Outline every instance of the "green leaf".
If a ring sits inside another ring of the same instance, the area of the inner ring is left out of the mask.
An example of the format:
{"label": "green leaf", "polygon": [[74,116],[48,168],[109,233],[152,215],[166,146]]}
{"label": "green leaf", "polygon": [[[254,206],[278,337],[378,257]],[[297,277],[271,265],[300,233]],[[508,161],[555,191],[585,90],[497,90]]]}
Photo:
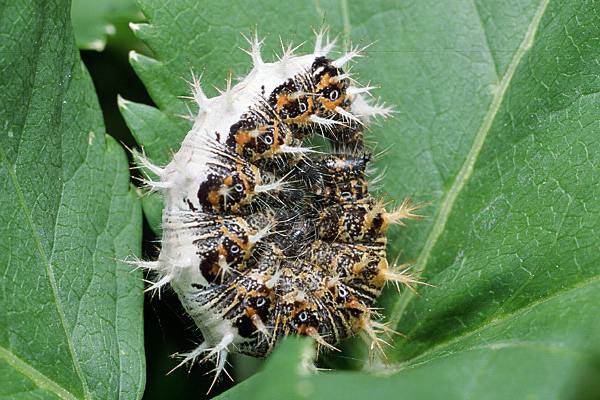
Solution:
{"label": "green leaf", "polygon": [[231,390],[218,397],[222,400],[234,400],[242,398],[257,399],[278,399],[283,398],[291,400],[302,399],[308,399],[312,392],[312,383],[308,381],[314,369],[313,365],[315,354],[315,349],[311,341],[306,338],[296,337],[288,337],[269,358],[266,368],[260,374],[254,375]]}
{"label": "green leaf", "polygon": [[37,2],[5,2],[0,8],[0,68],[2,72],[0,106],[1,133],[0,140],[0,280],[0,398],[43,398],[84,399],[141,398],[144,382],[144,365],[142,319],[142,276],[120,261],[140,252],[141,230],[141,214],[134,190],[130,189],[127,159],[122,148],[105,133],[101,113],[91,80],[80,59],[73,38],[67,1],[49,0]]}
{"label": "green leaf", "polygon": [[102,51],[106,44],[107,37],[117,34],[117,26],[121,21],[136,20],[141,20],[140,13],[134,1],[135,0],[72,0],[71,15],[77,46],[81,49]]}
{"label": "green leaf", "polygon": [[[372,363],[363,362],[364,372],[322,373],[309,380],[315,397],[340,398],[406,393],[408,397],[491,398],[575,398],[600,395],[600,388],[588,384],[600,377],[599,316],[595,313],[600,272],[600,174],[600,108],[598,62],[600,14],[594,2],[549,0],[492,2],[457,0],[401,3],[383,0],[367,2],[328,1],[286,4],[276,8],[269,2],[232,2],[225,10],[211,2],[140,0],[141,6],[150,23],[138,26],[135,33],[153,49],[155,59],[133,54],[131,62],[161,110],[145,111],[157,120],[176,121],[176,115],[188,113],[180,96],[187,95],[189,71],[203,72],[204,87],[222,82],[231,70],[235,77],[249,71],[250,61],[236,46],[246,46],[238,32],[249,34],[256,25],[260,34],[267,34],[267,50],[277,47],[279,34],[284,42],[311,40],[311,30],[323,22],[357,44],[375,43],[353,69],[361,82],[382,85],[378,95],[398,108],[397,116],[370,130],[370,138],[381,148],[389,148],[377,163],[389,169],[380,195],[396,202],[408,196],[431,204],[422,212],[429,217],[391,232],[389,257],[415,261],[415,268],[432,287],[420,287],[417,294],[387,290],[380,302],[392,327],[406,335],[388,338],[394,345]],[[190,124],[173,122],[173,126],[146,129],[133,117],[140,114],[132,104],[122,113],[142,145],[146,138],[158,138],[147,151],[152,159],[168,160],[168,152],[177,149],[182,133]],[[363,352],[351,351],[343,356],[364,360]],[[248,385],[242,384],[232,392],[244,397]],[[288,376],[290,388],[296,378]]]}

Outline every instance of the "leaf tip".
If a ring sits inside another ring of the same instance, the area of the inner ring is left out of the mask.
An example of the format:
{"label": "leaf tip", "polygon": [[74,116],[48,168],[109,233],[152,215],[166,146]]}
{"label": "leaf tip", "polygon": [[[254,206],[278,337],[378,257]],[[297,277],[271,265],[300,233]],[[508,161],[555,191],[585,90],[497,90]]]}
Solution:
{"label": "leaf tip", "polygon": [[96,39],[98,40],[94,40],[88,43],[88,47],[91,49],[99,52],[104,50],[106,43],[106,41],[102,39]]}
{"label": "leaf tip", "polygon": [[135,51],[136,50],[132,50],[128,53],[128,57],[130,61],[136,61],[136,63],[139,59],[140,54]]}
{"label": "leaf tip", "polygon": [[119,110],[124,111],[122,110],[126,110],[131,102],[127,100],[120,95],[117,95],[117,103]]}
{"label": "leaf tip", "polygon": [[135,32],[139,31],[140,27],[141,24],[132,22],[129,23],[129,28],[134,32]]}
{"label": "leaf tip", "polygon": [[104,26],[104,30],[107,35],[114,36],[116,33],[116,26],[110,23]]}

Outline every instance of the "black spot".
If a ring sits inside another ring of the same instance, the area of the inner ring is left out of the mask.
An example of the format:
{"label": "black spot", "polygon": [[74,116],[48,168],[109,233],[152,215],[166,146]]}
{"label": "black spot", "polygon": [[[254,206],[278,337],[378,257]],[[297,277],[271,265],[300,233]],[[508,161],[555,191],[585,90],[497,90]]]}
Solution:
{"label": "black spot", "polygon": [[256,328],[252,321],[250,317],[245,314],[237,319],[235,324],[237,328],[239,335],[246,338],[250,337],[256,332]]}
{"label": "black spot", "polygon": [[191,211],[197,211],[196,207],[193,204],[190,200],[186,198],[185,201]]}
{"label": "black spot", "polygon": [[352,316],[356,318],[358,318],[364,313],[361,309],[355,308],[347,308],[347,309]]}
{"label": "black spot", "polygon": [[311,70],[313,74],[320,68],[323,67],[324,70],[329,70],[331,69],[336,70],[331,63],[331,60],[323,56],[319,57],[317,57],[314,61],[311,67]]}
{"label": "black spot", "polygon": [[218,265],[218,255],[216,251],[203,254],[204,257],[200,263],[199,269],[203,277],[210,283],[215,283],[219,277],[220,268],[216,268],[217,273],[213,270],[213,266]]}

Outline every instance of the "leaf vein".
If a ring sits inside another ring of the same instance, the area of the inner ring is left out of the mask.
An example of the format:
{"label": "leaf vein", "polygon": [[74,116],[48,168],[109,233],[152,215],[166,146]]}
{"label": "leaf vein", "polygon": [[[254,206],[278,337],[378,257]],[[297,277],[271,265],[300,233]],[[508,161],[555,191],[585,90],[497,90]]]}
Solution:
{"label": "leaf vein", "polygon": [[349,50],[350,40],[351,25],[350,18],[348,4],[347,0],[340,0],[340,4],[343,21],[343,25],[344,47]]}
{"label": "leaf vein", "polygon": [[22,360],[7,349],[1,346],[0,347],[0,358],[4,359],[7,363],[24,376],[28,378],[40,388],[47,390],[55,394],[62,399],[67,400],[75,400],[78,398],[61,386],[56,382],[45,375],[26,362]]}
{"label": "leaf vein", "polygon": [[486,47],[492,61],[492,65],[494,68],[494,76],[496,77],[496,81],[499,81],[498,68],[497,70],[496,60],[494,56],[490,45],[488,36],[481,14],[479,7],[477,5],[476,0],[471,0],[481,28]]}

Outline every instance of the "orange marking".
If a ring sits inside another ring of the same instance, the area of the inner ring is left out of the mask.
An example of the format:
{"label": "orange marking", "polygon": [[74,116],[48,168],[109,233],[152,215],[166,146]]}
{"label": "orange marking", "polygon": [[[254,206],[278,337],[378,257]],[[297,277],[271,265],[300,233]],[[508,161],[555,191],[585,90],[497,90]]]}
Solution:
{"label": "orange marking", "polygon": [[220,197],[218,193],[219,192],[214,190],[209,192],[207,198],[211,205],[215,206],[219,204],[219,201]]}
{"label": "orange marking", "polygon": [[297,333],[300,335],[308,335],[308,329],[310,328],[304,325],[302,325],[297,328]]}
{"label": "orange marking", "polygon": [[249,131],[239,131],[235,138],[237,144],[243,147],[244,146],[249,142],[252,140],[252,136]]}
{"label": "orange marking", "polygon": [[216,276],[220,273],[221,269],[218,265],[217,263],[213,263],[209,272],[211,276],[212,275]]}
{"label": "orange marking", "polygon": [[329,73],[322,75],[318,85],[318,89],[322,89],[328,86],[331,82],[331,78],[329,74]]}
{"label": "orange marking", "polygon": [[379,261],[378,266],[378,274],[372,278],[371,283],[373,285],[378,289],[380,289],[385,285],[386,281],[386,272],[388,269],[388,264],[386,259],[384,258],[383,258]]}
{"label": "orange marking", "polygon": [[279,94],[277,100],[276,109],[279,110],[289,103],[289,99],[287,95],[288,94]]}
{"label": "orange marking", "polygon": [[346,303],[346,308],[359,309],[357,310],[365,311],[365,307],[355,298],[354,298]]}

